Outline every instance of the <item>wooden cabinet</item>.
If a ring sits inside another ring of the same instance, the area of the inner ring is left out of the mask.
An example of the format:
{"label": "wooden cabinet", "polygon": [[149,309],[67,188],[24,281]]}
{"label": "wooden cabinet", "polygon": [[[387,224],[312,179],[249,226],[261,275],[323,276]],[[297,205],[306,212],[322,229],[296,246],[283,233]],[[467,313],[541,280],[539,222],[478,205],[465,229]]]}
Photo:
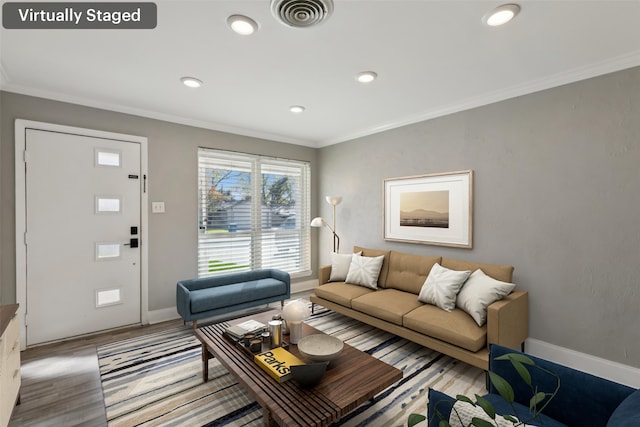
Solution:
{"label": "wooden cabinet", "polygon": [[0,426],[4,427],[8,425],[12,412],[14,406],[19,399],[19,392],[21,380],[20,367],[20,350],[18,304],[0,305],[0,330],[1,334],[0,339]]}

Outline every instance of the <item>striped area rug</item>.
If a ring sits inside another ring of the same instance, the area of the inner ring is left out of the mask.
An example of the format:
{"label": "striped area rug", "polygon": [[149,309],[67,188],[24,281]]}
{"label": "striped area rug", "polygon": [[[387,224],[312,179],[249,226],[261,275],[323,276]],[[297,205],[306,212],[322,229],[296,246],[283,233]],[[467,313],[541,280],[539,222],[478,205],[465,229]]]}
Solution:
{"label": "striped area rug", "polygon": [[[262,417],[260,408],[215,358],[209,361],[210,380],[206,383],[202,382],[200,345],[189,326],[169,330],[99,347],[98,353],[105,404],[109,426],[262,426]],[[318,312],[307,321],[310,325],[402,370],[404,378],[335,424],[341,426],[404,426],[410,413],[426,413],[427,393],[429,386],[452,395],[461,393],[468,395],[485,392],[483,371],[433,351],[334,312],[325,310]],[[219,327],[227,327],[223,322]]]}

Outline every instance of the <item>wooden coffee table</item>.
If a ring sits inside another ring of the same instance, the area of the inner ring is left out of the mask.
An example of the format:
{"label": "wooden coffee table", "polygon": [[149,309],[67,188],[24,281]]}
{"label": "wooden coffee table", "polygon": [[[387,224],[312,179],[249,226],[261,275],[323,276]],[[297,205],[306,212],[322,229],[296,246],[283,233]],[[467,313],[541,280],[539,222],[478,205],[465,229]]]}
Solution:
{"label": "wooden coffee table", "polygon": [[[237,379],[262,407],[265,425],[296,426],[326,426],[339,419],[394,383],[402,378],[402,371],[346,344],[341,354],[331,362],[321,382],[313,388],[300,388],[294,380],[278,383],[256,364],[248,354],[224,337],[215,325],[198,328],[194,334],[202,343],[203,376],[205,383],[208,379],[208,360],[214,357]],[[278,310],[273,310],[230,321],[231,326],[253,318],[266,324]],[[308,325],[303,324],[303,335],[323,333]],[[296,345],[290,345],[287,350],[301,358]],[[263,344],[263,352],[269,349]]]}

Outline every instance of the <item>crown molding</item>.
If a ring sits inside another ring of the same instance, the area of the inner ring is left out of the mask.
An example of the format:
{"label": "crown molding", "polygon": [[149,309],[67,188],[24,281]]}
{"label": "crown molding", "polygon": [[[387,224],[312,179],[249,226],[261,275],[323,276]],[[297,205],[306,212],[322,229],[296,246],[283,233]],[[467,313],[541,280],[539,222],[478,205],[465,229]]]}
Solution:
{"label": "crown molding", "polygon": [[451,114],[521,96],[541,91],[595,77],[635,67],[640,65],[640,51],[635,51],[620,56],[586,66],[576,68],[522,84],[495,91],[489,92],[476,97],[470,98],[438,108],[425,111],[421,113],[377,126],[334,138],[318,142],[319,148],[353,140],[359,138]]}
{"label": "crown molding", "polygon": [[250,137],[315,148],[320,148],[341,143],[447,115],[525,95],[634,67],[640,66],[640,51],[636,51],[586,66],[576,68],[522,84],[491,92],[440,107],[357,131],[320,141],[292,138],[285,135],[263,132],[251,129],[232,126],[214,122],[198,120],[115,104],[107,103],[60,93],[12,84],[3,65],[0,61],[0,89],[11,92],[128,114],[180,124]]}
{"label": "crown molding", "polygon": [[266,140],[316,148],[317,148],[317,143],[313,141],[294,138],[283,135],[259,131],[251,129],[236,127],[219,123],[194,119],[142,109],[124,106],[122,105],[97,101],[86,98],[50,91],[8,83],[9,79],[7,78],[7,83],[3,84],[0,88],[5,91],[62,102],[127,114],[174,123],[184,125]]}

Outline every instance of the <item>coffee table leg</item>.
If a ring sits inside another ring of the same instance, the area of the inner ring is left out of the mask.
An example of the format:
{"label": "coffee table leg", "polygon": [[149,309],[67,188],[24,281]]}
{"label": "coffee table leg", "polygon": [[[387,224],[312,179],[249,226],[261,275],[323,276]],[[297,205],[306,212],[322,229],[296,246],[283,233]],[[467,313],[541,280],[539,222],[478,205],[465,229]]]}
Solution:
{"label": "coffee table leg", "polygon": [[206,382],[208,381],[208,372],[209,368],[208,364],[209,358],[209,352],[206,345],[203,342],[202,347],[202,367],[203,381]]}
{"label": "coffee table leg", "polygon": [[271,412],[266,408],[262,408],[263,422],[263,426],[268,427],[277,426],[276,422],[275,421],[271,415]]}

